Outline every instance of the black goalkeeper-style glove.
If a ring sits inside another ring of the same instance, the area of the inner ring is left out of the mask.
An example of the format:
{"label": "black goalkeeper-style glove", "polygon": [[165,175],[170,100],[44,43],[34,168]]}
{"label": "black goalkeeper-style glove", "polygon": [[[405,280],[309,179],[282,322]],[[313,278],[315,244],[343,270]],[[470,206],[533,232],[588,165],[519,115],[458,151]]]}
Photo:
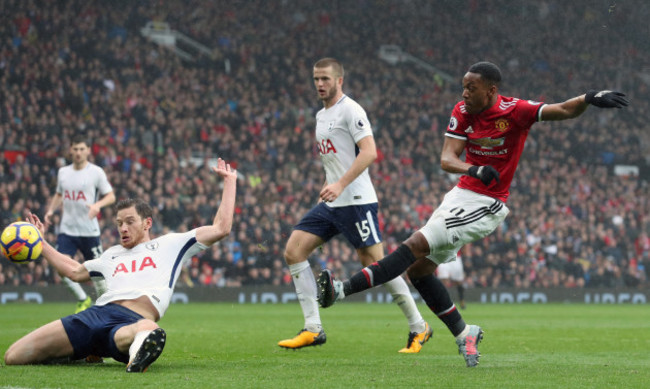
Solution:
{"label": "black goalkeeper-style glove", "polygon": [[621,108],[629,105],[629,101],[626,99],[626,95],[620,92],[607,90],[598,91],[594,90],[589,90],[585,96],[585,103],[593,105],[602,108]]}
{"label": "black goalkeeper-style glove", "polygon": [[486,166],[471,166],[468,170],[468,175],[472,177],[480,179],[485,186],[489,186],[493,179],[500,183],[500,175],[498,171],[493,167],[488,165]]}

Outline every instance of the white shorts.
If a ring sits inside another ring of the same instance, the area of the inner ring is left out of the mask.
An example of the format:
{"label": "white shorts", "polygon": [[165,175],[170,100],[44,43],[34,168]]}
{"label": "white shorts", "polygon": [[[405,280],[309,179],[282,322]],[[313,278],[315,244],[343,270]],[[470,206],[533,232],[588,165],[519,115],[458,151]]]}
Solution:
{"label": "white shorts", "polygon": [[425,225],[419,230],[428,241],[431,253],[427,257],[438,265],[455,259],[457,253],[464,245],[482,238],[488,235],[498,227],[510,212],[506,205],[499,200],[467,190],[455,187],[446,194],[441,204],[434,212]]}
{"label": "white shorts", "polygon": [[464,281],[465,277],[461,256],[457,255],[455,260],[438,265],[437,270],[437,275],[439,279],[448,279],[453,281],[460,282]]}

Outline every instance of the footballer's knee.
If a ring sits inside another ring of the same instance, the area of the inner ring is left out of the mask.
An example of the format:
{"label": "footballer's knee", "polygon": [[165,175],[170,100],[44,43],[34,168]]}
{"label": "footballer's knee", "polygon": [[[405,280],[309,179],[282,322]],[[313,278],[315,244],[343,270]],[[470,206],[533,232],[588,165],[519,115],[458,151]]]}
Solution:
{"label": "footballer's knee", "polygon": [[14,359],[13,353],[11,348],[10,348],[5,352],[4,357],[4,361],[5,365],[15,365],[17,364]]}
{"label": "footballer's knee", "polygon": [[411,251],[416,259],[420,259],[424,258],[429,255],[431,250],[429,246],[429,243],[421,231],[415,231],[404,243]]}
{"label": "footballer's knee", "polygon": [[284,258],[285,262],[289,265],[292,265],[303,261],[303,259],[298,256],[295,251],[287,247],[284,252]]}
{"label": "footballer's knee", "polygon": [[135,328],[135,332],[155,330],[155,329],[159,328],[158,324],[155,322],[149,319],[144,319],[137,322]]}
{"label": "footballer's knee", "polygon": [[284,255],[285,261],[288,265],[292,265],[306,261],[308,257],[317,247],[321,246],[324,242],[320,237],[308,232],[300,230],[294,230],[289,237],[285,248]]}
{"label": "footballer's knee", "polygon": [[22,365],[27,364],[25,357],[29,354],[33,353],[33,350],[31,353],[26,350],[21,350],[17,343],[13,343],[7,350],[4,355],[4,359],[5,365]]}
{"label": "footballer's knee", "polygon": [[434,274],[437,266],[434,262],[426,258],[420,258],[413,264],[407,269],[407,274],[410,280],[415,281],[424,277]]}
{"label": "footballer's knee", "polygon": [[284,257],[285,261],[288,265],[293,265],[302,262],[307,261],[308,256],[314,250],[309,250],[305,248],[305,245],[299,244],[293,244],[290,242],[285,249],[284,253]]}

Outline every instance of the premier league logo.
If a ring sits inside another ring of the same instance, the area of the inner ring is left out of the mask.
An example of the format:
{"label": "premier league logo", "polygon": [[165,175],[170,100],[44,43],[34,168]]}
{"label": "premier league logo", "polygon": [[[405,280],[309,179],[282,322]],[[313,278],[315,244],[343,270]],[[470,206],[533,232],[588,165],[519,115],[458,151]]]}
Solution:
{"label": "premier league logo", "polygon": [[449,130],[453,131],[454,130],[457,128],[458,124],[458,122],[456,118],[452,116],[450,119],[449,126]]}
{"label": "premier league logo", "polygon": [[357,118],[355,122],[355,126],[360,130],[366,129],[365,128],[366,126],[366,122],[364,118]]}

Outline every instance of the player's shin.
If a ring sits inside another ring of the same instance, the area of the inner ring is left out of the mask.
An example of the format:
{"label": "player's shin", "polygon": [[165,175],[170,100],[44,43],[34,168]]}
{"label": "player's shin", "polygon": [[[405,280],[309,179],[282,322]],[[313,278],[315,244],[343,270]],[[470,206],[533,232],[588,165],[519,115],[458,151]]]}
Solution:
{"label": "player's shin", "polygon": [[296,264],[289,265],[289,267],[296,292],[303,314],[305,321],[305,328],[312,332],[319,332],[322,328],[320,316],[318,308],[317,297],[317,288],[315,279],[311,268],[308,261],[304,261]]}
{"label": "player's shin", "polygon": [[62,279],[64,283],[68,288],[75,296],[77,300],[82,301],[86,299],[87,295],[85,291],[79,283],[77,283],[66,277],[62,277]]}
{"label": "player's shin", "polygon": [[343,282],[343,291],[346,296],[366,290],[375,286],[384,284],[400,275],[412,264],[417,260],[411,251],[406,245],[402,244],[392,253],[388,255],[381,260],[366,267],[359,272],[355,274],[348,280]]}
{"label": "player's shin", "polygon": [[465,329],[466,324],[453,303],[447,290],[440,280],[433,275],[428,275],[418,279],[411,279],[411,282],[431,310],[448,328],[454,336],[458,336]]}
{"label": "player's shin", "polygon": [[385,286],[391,294],[394,303],[398,305],[407,319],[411,332],[420,333],[424,331],[426,324],[419,311],[411,294],[411,292],[406,282],[402,277],[398,276],[385,284]]}

